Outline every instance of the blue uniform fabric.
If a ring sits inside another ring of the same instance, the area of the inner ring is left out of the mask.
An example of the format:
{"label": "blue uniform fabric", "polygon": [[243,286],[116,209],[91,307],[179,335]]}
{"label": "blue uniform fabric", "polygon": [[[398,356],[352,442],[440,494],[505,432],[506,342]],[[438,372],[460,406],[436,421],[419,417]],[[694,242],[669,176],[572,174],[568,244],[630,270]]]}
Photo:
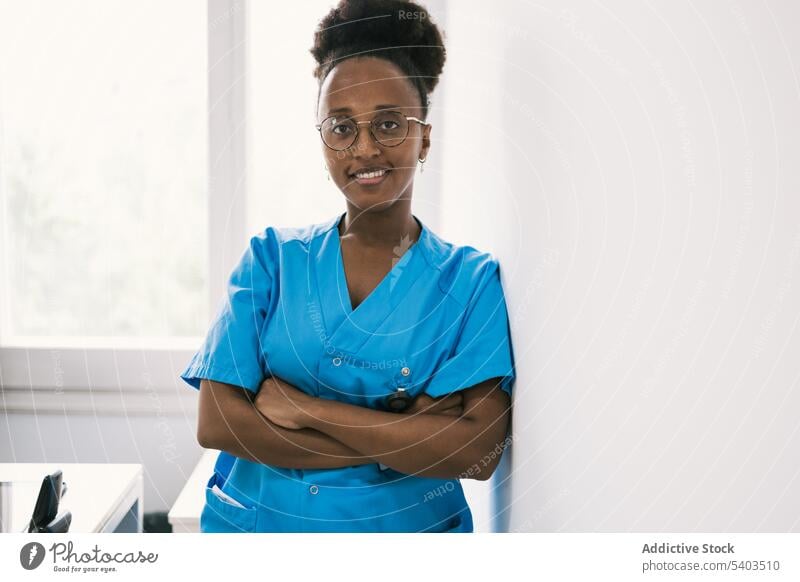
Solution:
{"label": "blue uniform fabric", "polygon": [[[489,378],[502,377],[501,389],[511,394],[515,376],[507,310],[496,258],[471,247],[447,244],[415,217],[422,229],[417,241],[405,251],[373,291],[353,311],[346,286],[338,229],[344,213],[328,221],[301,228],[268,228],[253,237],[230,277],[227,291],[203,343],[180,376],[196,390],[202,378],[237,385],[255,393],[265,378],[273,375],[314,396],[385,410],[385,398],[402,386],[412,397],[424,392],[435,398],[473,386]],[[406,475],[377,463],[332,469],[289,469],[256,463],[221,452],[206,488],[206,503],[201,516],[202,532],[473,532],[472,517],[459,480]],[[216,485],[243,508],[211,490]]]}

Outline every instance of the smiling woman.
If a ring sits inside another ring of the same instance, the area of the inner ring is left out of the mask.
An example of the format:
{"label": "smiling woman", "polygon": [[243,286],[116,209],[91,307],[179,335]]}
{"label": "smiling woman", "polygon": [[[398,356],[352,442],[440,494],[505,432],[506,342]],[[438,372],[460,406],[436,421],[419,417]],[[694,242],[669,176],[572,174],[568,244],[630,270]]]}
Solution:
{"label": "smiling woman", "polygon": [[[424,11],[409,2],[342,2],[320,23],[311,52],[318,63],[314,73],[320,82],[317,112],[327,166],[333,180],[347,198],[350,206],[364,210],[385,210],[389,206],[397,206],[397,213],[409,217],[414,175],[418,163],[424,163],[430,148],[431,125],[426,122],[429,103],[428,95],[437,85],[446,57],[441,34]],[[370,131],[359,131],[362,125]]]}
{"label": "smiling woman", "polygon": [[472,516],[459,480],[463,478],[488,479],[496,468],[506,438],[514,373],[507,312],[497,259],[472,247],[451,245],[436,235],[410,211],[416,166],[428,157],[432,127],[427,121],[428,94],[435,86],[446,58],[440,31],[417,3],[392,1],[343,1],[321,21],[312,47],[319,83],[317,128],[330,175],[345,199],[346,211],[326,221],[301,228],[268,227],[253,238],[229,280],[229,292],[205,340],[181,376],[199,392],[198,440],[203,446],[223,451],[207,485],[201,532],[472,532]]}

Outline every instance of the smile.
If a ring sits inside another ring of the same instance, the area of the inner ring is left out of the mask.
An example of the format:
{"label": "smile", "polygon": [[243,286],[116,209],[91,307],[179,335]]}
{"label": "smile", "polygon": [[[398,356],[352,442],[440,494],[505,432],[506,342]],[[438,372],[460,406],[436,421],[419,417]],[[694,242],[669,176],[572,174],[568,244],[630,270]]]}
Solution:
{"label": "smile", "polygon": [[363,185],[373,185],[382,182],[391,171],[391,170],[385,168],[369,171],[360,171],[352,175],[358,184]]}

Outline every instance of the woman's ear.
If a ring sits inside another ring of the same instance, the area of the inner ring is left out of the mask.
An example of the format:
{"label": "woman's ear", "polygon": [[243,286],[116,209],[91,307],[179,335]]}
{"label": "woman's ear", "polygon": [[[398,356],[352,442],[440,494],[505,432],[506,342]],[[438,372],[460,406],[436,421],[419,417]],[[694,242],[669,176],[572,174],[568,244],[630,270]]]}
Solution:
{"label": "woman's ear", "polygon": [[432,127],[429,123],[428,125],[421,126],[423,129],[421,141],[422,144],[419,155],[419,159],[426,160],[431,144],[430,139],[430,135]]}

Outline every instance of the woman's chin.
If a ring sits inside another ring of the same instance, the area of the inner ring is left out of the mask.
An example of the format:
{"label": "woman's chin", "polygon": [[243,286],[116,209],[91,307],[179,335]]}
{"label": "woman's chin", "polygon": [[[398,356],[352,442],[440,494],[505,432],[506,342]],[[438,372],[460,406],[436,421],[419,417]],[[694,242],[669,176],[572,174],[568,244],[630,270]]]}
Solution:
{"label": "woman's chin", "polygon": [[374,192],[370,191],[366,192],[362,189],[355,186],[350,186],[345,191],[345,195],[350,203],[362,210],[381,209],[393,203],[397,197],[390,192]]}

